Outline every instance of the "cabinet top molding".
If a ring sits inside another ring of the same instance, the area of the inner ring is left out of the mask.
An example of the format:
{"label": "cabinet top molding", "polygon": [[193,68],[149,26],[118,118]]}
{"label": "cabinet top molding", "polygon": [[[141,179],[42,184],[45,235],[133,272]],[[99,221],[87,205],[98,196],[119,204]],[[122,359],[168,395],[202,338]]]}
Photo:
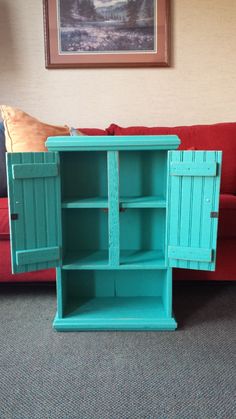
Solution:
{"label": "cabinet top molding", "polygon": [[56,150],[57,151],[72,151],[76,150],[79,151],[92,149],[95,150],[156,150],[169,150],[178,148],[180,141],[177,135],[146,135],[142,136],[65,136],[47,137],[46,146],[50,151]]}

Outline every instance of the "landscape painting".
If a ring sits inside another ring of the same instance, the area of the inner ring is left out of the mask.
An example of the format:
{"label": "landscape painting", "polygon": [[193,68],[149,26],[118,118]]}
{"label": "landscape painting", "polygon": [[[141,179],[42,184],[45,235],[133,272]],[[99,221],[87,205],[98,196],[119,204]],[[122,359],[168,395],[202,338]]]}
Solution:
{"label": "landscape painting", "polygon": [[127,51],[139,52],[140,51],[155,51],[156,38],[155,33],[156,23],[155,0],[59,0],[59,7],[60,47],[61,52],[72,52],[87,53],[92,51],[97,53],[102,52],[108,53],[113,52],[117,53]]}
{"label": "landscape painting", "polygon": [[169,0],[44,0],[44,15],[46,50],[46,68],[94,67],[149,66],[168,66]]}

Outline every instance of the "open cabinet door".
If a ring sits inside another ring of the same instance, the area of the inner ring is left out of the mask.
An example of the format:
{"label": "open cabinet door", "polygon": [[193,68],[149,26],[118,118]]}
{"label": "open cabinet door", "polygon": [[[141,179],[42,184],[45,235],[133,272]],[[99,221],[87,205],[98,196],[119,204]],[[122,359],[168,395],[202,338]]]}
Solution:
{"label": "open cabinet door", "polygon": [[55,152],[40,152],[35,153],[7,153],[8,186],[10,230],[11,234],[11,247],[12,269],[13,273],[25,272],[39,270],[59,266],[60,258],[61,236],[61,213],[59,167],[59,155]]}
{"label": "open cabinet door", "polygon": [[169,174],[168,195],[168,218],[167,237],[169,266],[174,267],[213,271],[215,268],[217,236],[219,197],[221,165],[222,153],[219,151],[170,151],[168,154],[168,170]]}

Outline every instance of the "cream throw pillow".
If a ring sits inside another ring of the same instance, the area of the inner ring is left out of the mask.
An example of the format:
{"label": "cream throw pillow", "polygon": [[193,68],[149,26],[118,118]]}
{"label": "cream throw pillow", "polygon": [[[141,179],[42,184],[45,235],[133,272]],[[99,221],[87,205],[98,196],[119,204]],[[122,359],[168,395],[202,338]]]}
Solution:
{"label": "cream throw pillow", "polygon": [[69,128],[66,126],[57,126],[46,124],[29,115],[21,110],[10,106],[2,105],[0,108],[1,111],[5,129],[6,146],[7,152],[35,152],[46,151],[45,142],[49,136],[70,136]]}

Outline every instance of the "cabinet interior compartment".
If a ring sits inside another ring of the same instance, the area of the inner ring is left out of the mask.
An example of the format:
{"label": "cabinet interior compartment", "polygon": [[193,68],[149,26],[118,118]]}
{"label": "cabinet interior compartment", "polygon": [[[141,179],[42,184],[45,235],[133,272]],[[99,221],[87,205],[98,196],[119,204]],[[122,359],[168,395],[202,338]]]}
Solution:
{"label": "cabinet interior compartment", "polygon": [[108,264],[108,216],[107,212],[100,208],[97,209],[93,208],[88,208],[84,209],[78,208],[80,209],[69,209],[63,210],[62,218],[63,222],[63,247],[64,251],[63,258],[63,267],[72,268],[76,266],[90,268],[94,265],[104,265]]}
{"label": "cabinet interior compartment", "polygon": [[144,151],[121,151],[119,154],[119,187],[121,200],[129,198],[143,198],[154,200],[165,200],[166,198],[167,161],[167,151],[146,150]]}
{"label": "cabinet interior compartment", "polygon": [[141,270],[124,271],[104,270],[96,271],[90,270],[62,271],[62,275],[59,279],[63,297],[62,304],[58,305],[62,307],[61,317],[80,328],[116,328],[138,328],[145,326],[150,328],[168,317],[170,304],[168,290],[171,279],[168,269],[165,270],[153,270],[149,271]]}
{"label": "cabinet interior compartment", "polygon": [[165,253],[166,210],[161,208],[130,208],[120,213],[120,260],[121,264],[138,263],[146,265],[156,265],[160,263],[164,265]]}
{"label": "cabinet interior compartment", "polygon": [[79,152],[62,152],[60,160],[61,162],[61,174],[62,196],[62,206],[71,208],[76,207],[107,207],[108,186],[107,183],[107,153],[104,151],[83,151]]}

